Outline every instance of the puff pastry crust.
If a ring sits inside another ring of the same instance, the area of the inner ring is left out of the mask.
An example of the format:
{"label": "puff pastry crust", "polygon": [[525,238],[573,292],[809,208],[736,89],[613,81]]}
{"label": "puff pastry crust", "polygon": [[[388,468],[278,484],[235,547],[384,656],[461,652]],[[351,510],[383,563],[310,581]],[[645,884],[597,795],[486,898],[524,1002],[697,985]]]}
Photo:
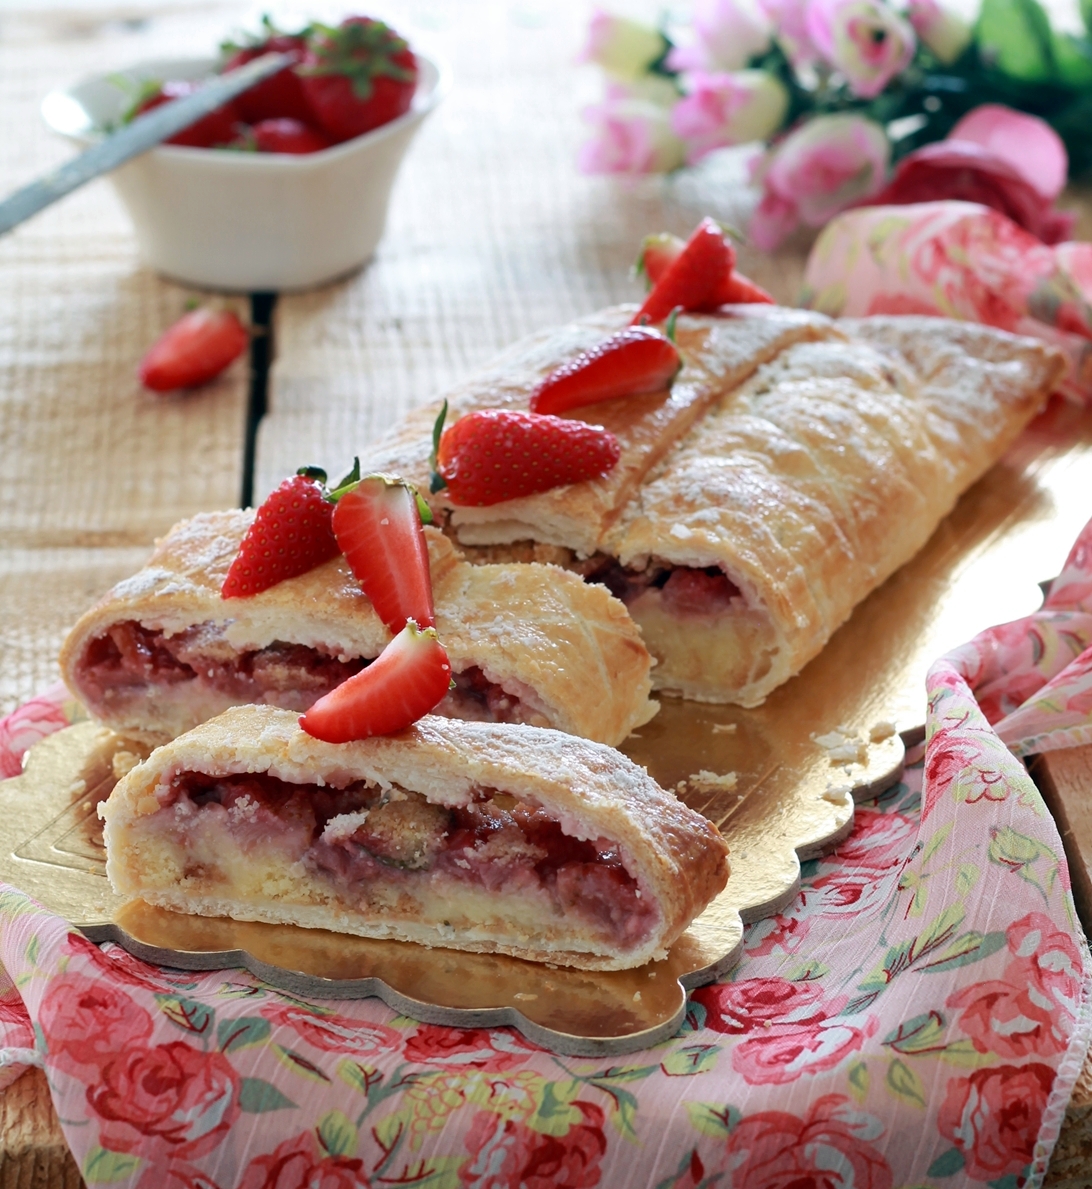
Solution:
{"label": "puff pastry crust", "polygon": [[[63,646],[59,663],[68,686],[95,716],[119,733],[158,745],[241,702],[261,701],[300,711],[383,649],[390,637],[341,557],[247,599],[221,599],[218,589],[254,513],[230,511],[200,515],[175,527],[159,544],[144,569],[116,586],[76,624]],[[462,560],[446,537],[427,528],[439,636],[448,650],[458,688],[442,706],[442,713],[516,721],[551,727],[613,745],[652,716],[657,707],[649,698],[649,654],[623,604],[558,567],[503,564],[475,567]]]}
{"label": "puff pastry crust", "polygon": [[[509,543],[526,539],[566,546],[585,556],[591,554],[648,472],[718,399],[793,342],[841,336],[829,319],[812,312],[765,305],[725,307],[722,316],[681,315],[675,333],[685,364],[670,391],[604,402],[589,408],[581,418],[612,430],[621,445],[620,461],[605,477],[484,508],[452,506],[442,492],[427,497],[438,518],[448,517],[460,543],[470,545]],[[625,304],[523,340],[503,354],[491,368],[447,395],[449,423],[481,407],[526,409],[534,386],[550,371],[629,323],[637,307]],[[364,468],[400,474],[428,493],[432,428],[443,402],[439,400],[412,412],[363,462]]]}
{"label": "puff pastry crust", "polygon": [[[639,767],[609,747],[533,727],[460,722],[429,715],[402,734],[331,746],[300,731],[295,714],[270,707],[235,708],[160,748],[122,779],[102,807],[108,875],[116,891],[179,911],[292,924],[593,969],[624,969],[659,958],[728,881],[727,847],[714,826],[661,788]],[[402,831],[400,851],[383,850],[383,822],[395,819],[416,829],[411,846]],[[484,813],[490,828],[477,834],[466,825]],[[359,801],[363,808],[328,816],[331,811]]]}
{"label": "puff pastry crust", "polygon": [[[935,318],[881,317],[833,322],[774,307],[725,307],[717,315],[681,317],[680,347],[687,362],[671,394],[604,402],[585,413],[613,429],[623,443],[623,463],[606,478],[480,509],[450,509],[438,496],[437,511],[472,560],[549,560],[608,584],[624,598],[656,660],[653,687],[700,700],[756,705],[815,656],[857,603],[920,549],[963,491],[997,460],[1040,408],[1062,372],[1061,356],[1036,341],[981,326]],[[630,309],[610,310],[519,345],[451,397],[453,416],[486,405],[523,407],[542,374],[628,320]],[[412,416],[372,461],[423,478],[434,406]],[[711,597],[674,597],[687,586]]]}
{"label": "puff pastry crust", "polygon": [[650,475],[602,545],[623,566],[717,567],[740,593],[716,615],[669,614],[662,591],[651,586],[628,604],[658,662],[655,685],[695,699],[756,705],[818,653],[857,604],[922,547],[962,492],[996,462],[1042,405],[1062,373],[1061,358],[1035,341],[944,319],[892,317],[841,323],[851,340],[794,344],[717,404]]}

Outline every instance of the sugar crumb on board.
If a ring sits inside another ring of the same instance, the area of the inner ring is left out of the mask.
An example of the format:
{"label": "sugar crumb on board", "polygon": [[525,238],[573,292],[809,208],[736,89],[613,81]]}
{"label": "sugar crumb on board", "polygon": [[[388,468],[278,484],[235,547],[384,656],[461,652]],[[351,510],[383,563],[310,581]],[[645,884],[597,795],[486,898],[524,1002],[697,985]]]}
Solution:
{"label": "sugar crumb on board", "polygon": [[723,724],[717,723],[712,725],[712,732],[717,734],[722,733],[734,733],[737,729],[738,724],[734,723],[725,723]]}
{"label": "sugar crumb on board", "polygon": [[676,787],[676,791],[680,793],[684,792],[688,789],[700,792],[713,792],[730,791],[735,788],[738,782],[738,775],[735,771],[720,774],[707,770],[701,770],[697,773],[691,774],[685,781],[680,781]]}

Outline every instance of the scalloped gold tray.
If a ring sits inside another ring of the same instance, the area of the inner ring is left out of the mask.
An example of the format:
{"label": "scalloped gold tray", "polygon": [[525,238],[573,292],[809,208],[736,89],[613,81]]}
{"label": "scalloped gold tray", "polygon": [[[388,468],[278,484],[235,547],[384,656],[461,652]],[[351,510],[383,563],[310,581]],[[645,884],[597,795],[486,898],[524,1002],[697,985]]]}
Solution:
{"label": "scalloped gold tray", "polygon": [[[860,763],[834,763],[813,738],[844,724],[865,740],[876,721],[896,720],[907,743],[920,737],[925,708],[924,677],[930,661],[985,627],[1032,612],[1042,597],[1036,581],[1057,572],[1092,509],[1092,412],[1055,401],[996,468],[966,494],[919,555],[861,604],[816,660],[754,711],[664,699],[660,714],[625,743],[624,750],[669,788],[720,826],[732,850],[729,886],[673,947],[667,959],[634,971],[592,974],[485,956],[285,927],[188,917],[115,898],[106,880],[95,806],[113,786],[112,754],[124,744],[109,732],[85,722],[61,732],[33,748],[24,775],[2,783],[0,878],[26,891],[98,941],[113,938],[141,957],[193,970],[243,965],[271,983],[294,991],[328,997],[375,995],[415,1018],[465,1027],[511,1023],[537,1043],[573,1055],[617,1054],[647,1047],[674,1034],[684,1015],[686,990],[724,975],[740,957],[743,924],[777,912],[791,902],[799,887],[800,861],[828,852],[852,829],[854,799],[873,795],[899,778],[905,753],[899,735],[863,748]],[[705,786],[687,780],[702,770],[736,778]]]}

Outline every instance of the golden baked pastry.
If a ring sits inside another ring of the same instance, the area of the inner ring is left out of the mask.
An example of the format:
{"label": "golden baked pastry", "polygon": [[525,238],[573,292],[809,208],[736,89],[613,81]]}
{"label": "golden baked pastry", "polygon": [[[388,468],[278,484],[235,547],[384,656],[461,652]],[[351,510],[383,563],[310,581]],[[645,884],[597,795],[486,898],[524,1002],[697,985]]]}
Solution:
{"label": "golden baked pastry", "polygon": [[[161,743],[240,703],[261,702],[300,712],[379,654],[391,637],[340,557],[246,599],[221,599],[218,590],[254,513],[230,511],[200,515],[175,527],[160,543],[144,569],[117,585],[76,624],[63,646],[59,663],[68,686],[93,715],[118,732],[148,743]],[[461,560],[446,537],[427,528],[438,632],[449,654],[456,686],[436,712],[456,717],[547,726],[614,745],[656,711],[648,696],[650,657],[623,605],[608,594],[555,567],[510,565],[475,567]]]}
{"label": "golden baked pastry", "polygon": [[[685,364],[669,391],[607,401],[588,408],[581,418],[609,429],[621,445],[621,458],[614,468],[599,480],[566,486],[489,507],[455,507],[444,492],[426,496],[439,519],[447,519],[461,544],[472,545],[504,544],[528,539],[564,546],[585,557],[597,551],[601,537],[631,498],[649,469],[701,418],[718,397],[744,380],[761,364],[795,341],[839,335],[830,319],[810,312],[760,305],[733,307],[732,317],[686,314],[677,318],[676,337]],[[448,394],[448,426],[470,411],[487,408],[527,409],[530,392],[547,373],[628,324],[636,308],[622,305],[526,339],[502,355],[490,369]],[[415,484],[424,495],[429,489],[432,431],[442,400],[414,411],[362,461],[366,470],[395,473]]]}
{"label": "golden baked pastry", "polygon": [[[946,319],[882,317],[834,323],[774,306],[726,307],[717,315],[680,317],[679,341],[686,364],[671,392],[591,405],[583,415],[610,427],[623,443],[623,462],[606,478],[488,507],[450,509],[442,492],[430,500],[471,560],[550,560],[607,586],[626,603],[655,659],[653,686],[700,700],[756,705],[818,652],[859,601],[918,551],[963,491],[999,458],[1044,402],[1063,370],[1061,356],[1033,340]],[[482,377],[463,386],[451,398],[453,416],[490,403],[523,408],[542,373],[630,318],[630,307],[606,312],[518,346]],[[433,408],[414,414],[368,462],[396,467],[423,484]]]}
{"label": "golden baked pastry", "polygon": [[726,884],[728,848],[714,826],[657,785],[645,771],[611,748],[549,730],[523,726],[460,722],[429,715],[400,734],[332,746],[301,731],[294,714],[266,706],[234,708],[157,750],[122,779],[99,811],[105,822],[107,872],[115,891],[178,911],[289,924],[595,969],[624,969],[664,956],[669,946]]}

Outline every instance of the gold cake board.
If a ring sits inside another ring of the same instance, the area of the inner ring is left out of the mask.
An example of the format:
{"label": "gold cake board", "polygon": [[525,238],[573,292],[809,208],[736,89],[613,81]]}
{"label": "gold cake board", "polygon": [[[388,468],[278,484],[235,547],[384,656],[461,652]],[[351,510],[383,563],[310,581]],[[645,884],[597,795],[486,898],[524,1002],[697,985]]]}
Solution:
{"label": "gold cake board", "polygon": [[[596,973],[541,966],[501,956],[469,954],[282,926],[186,916],[115,898],[106,879],[96,807],[114,785],[114,753],[130,746],[103,728],[84,722],[48,738],[32,750],[23,775],[4,782],[0,842],[0,878],[25,891],[96,940],[114,939],[146,959],[194,970],[244,966],[266,981],[296,993],[330,997],[379,996],[397,1010],[422,1020],[461,1026],[512,1024],[538,1044],[572,1055],[617,1054],[647,1047],[673,1035],[684,1017],[686,990],[725,975],[741,955],[743,923],[778,912],[793,901],[799,886],[800,861],[830,851],[852,828],[854,800],[872,796],[899,778],[905,751],[899,734],[871,743],[870,728],[894,720],[906,740],[920,738],[925,706],[924,678],[929,662],[985,627],[1032,612],[1042,598],[1037,582],[1056,573],[1092,510],[1092,413],[1055,401],[1002,462],[966,494],[919,555],[861,604],[816,660],[755,710],[663,699],[660,713],[627,741],[622,749],[724,830],[732,852],[729,886],[676,943],[666,959],[632,971]],[[833,760],[816,739],[842,727],[861,742],[858,761]]]}

